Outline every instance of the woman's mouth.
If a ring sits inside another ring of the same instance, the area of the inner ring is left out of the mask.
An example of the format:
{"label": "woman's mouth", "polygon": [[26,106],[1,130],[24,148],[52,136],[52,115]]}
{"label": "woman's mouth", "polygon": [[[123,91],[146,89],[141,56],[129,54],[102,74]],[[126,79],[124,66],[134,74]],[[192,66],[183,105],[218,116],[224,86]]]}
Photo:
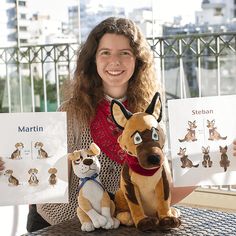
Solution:
{"label": "woman's mouth", "polygon": [[108,72],[106,73],[112,76],[117,76],[121,75],[124,71],[125,70],[109,70],[105,71]]}

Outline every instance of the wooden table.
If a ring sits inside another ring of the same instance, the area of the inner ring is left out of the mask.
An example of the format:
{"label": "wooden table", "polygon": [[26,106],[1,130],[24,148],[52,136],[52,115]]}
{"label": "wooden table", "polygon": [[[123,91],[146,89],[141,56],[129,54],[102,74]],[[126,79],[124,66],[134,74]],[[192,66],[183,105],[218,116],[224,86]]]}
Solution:
{"label": "wooden table", "polygon": [[131,227],[121,226],[117,229],[110,230],[98,229],[92,232],[82,232],[80,229],[80,224],[77,218],[72,219],[56,225],[52,226],[46,228],[32,233],[24,234],[24,236],[42,235],[45,236],[86,236],[84,235],[93,236],[131,236],[156,236],[161,235],[170,236],[174,235],[185,236],[209,236],[213,235],[216,236],[236,236],[236,214],[217,211],[186,207],[180,206],[176,206],[180,209],[182,216],[181,215],[182,224],[179,229],[171,230],[167,232],[155,231],[145,232],[141,232],[135,228]]}

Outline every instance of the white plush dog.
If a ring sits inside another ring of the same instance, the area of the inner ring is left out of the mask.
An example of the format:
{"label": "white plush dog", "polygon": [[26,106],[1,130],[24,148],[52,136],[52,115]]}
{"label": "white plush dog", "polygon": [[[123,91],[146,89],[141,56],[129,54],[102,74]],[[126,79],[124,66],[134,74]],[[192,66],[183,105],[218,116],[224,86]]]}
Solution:
{"label": "white plush dog", "polygon": [[109,229],[118,228],[120,221],[113,217],[115,210],[115,206],[113,202],[110,198],[108,194],[104,189],[99,178],[100,167],[100,163],[97,157],[100,153],[100,148],[94,143],[92,143],[88,150],[81,150],[75,151],[67,156],[71,160],[74,172],[80,179],[79,191],[78,196],[78,202],[77,215],[81,223],[81,231],[92,231],[96,228],[101,228]]}

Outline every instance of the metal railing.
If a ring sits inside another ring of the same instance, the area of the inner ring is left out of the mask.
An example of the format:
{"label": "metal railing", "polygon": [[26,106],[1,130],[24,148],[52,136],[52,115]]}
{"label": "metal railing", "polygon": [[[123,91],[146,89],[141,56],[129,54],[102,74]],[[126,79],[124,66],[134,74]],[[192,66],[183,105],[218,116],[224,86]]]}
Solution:
{"label": "metal railing", "polygon": [[[226,32],[228,33],[210,34],[181,35],[152,38],[147,39],[154,54],[158,75],[166,92],[167,99],[172,98],[194,97],[227,94],[234,94],[236,91],[236,66],[236,32]],[[47,111],[55,109],[61,102],[60,88],[63,81],[72,75],[75,67],[76,54],[79,44],[51,44],[49,45],[44,45],[4,48],[0,48],[0,112],[37,111]]]}
{"label": "metal railing", "polygon": [[[226,33],[198,34],[190,35],[181,35],[151,38],[147,39],[154,54],[158,76],[165,90],[166,99],[192,97],[198,97],[215,95],[236,94],[236,32],[228,32]],[[68,78],[72,77],[75,67],[76,55],[79,44],[52,44],[48,45],[44,45],[4,48],[0,48],[0,112],[51,111],[55,111],[62,101],[61,97],[61,88],[64,81]],[[234,186],[228,187],[222,186],[221,189],[235,190]],[[168,123],[167,118],[164,122]]]}
{"label": "metal railing", "polygon": [[62,85],[63,81],[72,75],[76,58],[76,53],[78,48],[78,44],[52,44],[48,45],[43,45],[6,48],[0,48],[0,111],[3,112],[47,111],[54,110],[58,107],[61,102],[60,86]]}

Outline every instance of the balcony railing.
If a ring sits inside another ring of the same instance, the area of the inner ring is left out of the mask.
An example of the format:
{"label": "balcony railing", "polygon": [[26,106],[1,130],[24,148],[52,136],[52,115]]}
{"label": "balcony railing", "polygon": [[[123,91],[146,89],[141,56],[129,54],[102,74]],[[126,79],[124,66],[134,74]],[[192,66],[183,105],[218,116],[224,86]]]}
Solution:
{"label": "balcony railing", "polygon": [[[232,94],[236,93],[236,32],[229,33],[182,35],[152,38],[147,39],[154,53],[158,75],[165,89],[167,98],[190,97]],[[32,111],[46,111],[55,110],[57,106],[61,103],[61,96],[60,92],[61,86],[64,80],[72,76],[75,66],[76,54],[79,44],[51,44],[49,45],[44,45],[4,48],[0,48],[0,112],[7,112]]]}
{"label": "balcony railing", "polygon": [[[182,35],[152,38],[147,39],[154,54],[158,76],[165,90],[166,99],[190,97],[195,97],[230,94],[236,94],[236,32],[228,32],[226,33]],[[63,82],[68,78],[72,78],[75,67],[76,55],[79,44],[51,44],[49,45],[42,45],[4,48],[0,47],[0,112],[18,112],[55,111],[62,101],[61,90]],[[230,187],[226,188],[233,191],[236,188]],[[167,118],[165,123],[169,124]]]}

